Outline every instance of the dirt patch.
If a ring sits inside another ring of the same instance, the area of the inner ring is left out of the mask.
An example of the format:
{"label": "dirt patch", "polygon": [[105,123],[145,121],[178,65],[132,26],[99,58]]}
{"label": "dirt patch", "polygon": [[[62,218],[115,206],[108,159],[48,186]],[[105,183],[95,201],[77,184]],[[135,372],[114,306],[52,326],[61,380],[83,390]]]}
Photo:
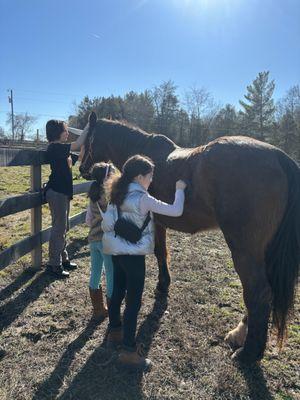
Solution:
{"label": "dirt patch", "polygon": [[168,299],[155,297],[155,288],[157,280],[157,269],[154,257],[149,257],[147,264],[147,277],[142,309],[139,320],[138,337],[144,343],[146,351],[155,364],[153,370],[145,375],[121,372],[116,367],[113,354],[103,346],[107,324],[107,320],[97,327],[90,323],[90,306],[87,289],[89,270],[88,248],[85,239],[75,240],[86,236],[86,230],[80,227],[71,232],[72,241],[71,249],[80,269],[71,273],[71,278],[67,282],[53,280],[43,271],[35,272],[22,262],[7,268],[1,278],[1,323],[2,334],[0,344],[1,380],[0,399],[73,399],[91,400],[166,399],[212,400],[221,399],[300,399],[300,383],[299,366],[300,346],[299,295],[297,301],[295,316],[290,326],[290,337],[284,350],[279,354],[271,338],[268,344],[265,358],[260,365],[250,368],[239,368],[232,363],[230,357],[231,352],[223,340],[225,334],[237,324],[243,313],[243,306],[240,283],[234,270],[228,249],[220,232],[214,232],[192,236],[170,232],[170,243],[172,258],[172,285]]}

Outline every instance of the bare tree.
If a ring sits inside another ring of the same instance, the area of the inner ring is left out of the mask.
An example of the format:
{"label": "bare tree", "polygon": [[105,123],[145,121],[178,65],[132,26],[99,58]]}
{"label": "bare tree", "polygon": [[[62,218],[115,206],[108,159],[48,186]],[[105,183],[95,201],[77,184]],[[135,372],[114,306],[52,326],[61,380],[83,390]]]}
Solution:
{"label": "bare tree", "polygon": [[191,145],[197,145],[206,143],[209,139],[210,133],[210,126],[213,120],[219,109],[214,100],[212,95],[208,92],[206,88],[193,86],[185,92],[185,99],[184,103],[190,119],[189,136],[189,141]]}
{"label": "bare tree", "polygon": [[4,129],[0,126],[0,139],[6,138],[5,137],[5,133]]}
{"label": "bare tree", "polygon": [[172,139],[176,139],[177,136],[175,122],[176,116],[179,109],[179,100],[176,93],[177,88],[173,81],[169,80],[154,88],[152,92],[152,99],[154,104],[155,116],[155,127],[156,132],[161,133],[166,135]]}
{"label": "bare tree", "polygon": [[211,125],[211,134],[212,138],[223,136],[231,136],[237,134],[238,128],[238,115],[235,109],[235,107],[230,104],[226,104],[225,107],[221,108],[215,117]]}
{"label": "bare tree", "polygon": [[287,152],[290,155],[299,161],[300,161],[300,89],[299,85],[294,85],[286,92],[285,96],[278,101],[277,106],[277,128],[274,132],[273,144],[277,145]]}
{"label": "bare tree", "polygon": [[296,112],[300,109],[300,86],[298,85],[294,85],[288,90],[283,98],[278,101],[277,106],[277,113],[280,118],[284,115],[287,111],[291,113],[294,118]]}
{"label": "bare tree", "polygon": [[[34,123],[36,122],[37,118],[28,114],[29,113],[24,113],[26,114],[16,114],[14,117],[14,126],[15,136],[16,140],[24,141],[26,135],[30,132]],[[11,115],[9,112],[7,115],[7,119],[6,123],[7,125],[11,125]]]}
{"label": "bare tree", "polygon": [[190,117],[193,117],[197,119],[203,119],[205,116],[206,118],[210,115],[215,115],[217,107],[213,98],[210,92],[204,87],[200,87],[192,86],[185,93],[185,99],[184,103],[188,113]]}

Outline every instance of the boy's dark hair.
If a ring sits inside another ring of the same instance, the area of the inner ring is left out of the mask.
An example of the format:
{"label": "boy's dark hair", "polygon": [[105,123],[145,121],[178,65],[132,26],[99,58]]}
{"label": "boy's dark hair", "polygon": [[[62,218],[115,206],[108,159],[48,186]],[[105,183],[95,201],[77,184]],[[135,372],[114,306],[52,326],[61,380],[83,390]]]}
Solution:
{"label": "boy's dark hair", "polygon": [[49,120],[46,124],[46,136],[48,141],[50,142],[54,141],[59,140],[60,137],[62,133],[66,128],[66,123],[63,121],[57,120],[51,119],[53,120]]}

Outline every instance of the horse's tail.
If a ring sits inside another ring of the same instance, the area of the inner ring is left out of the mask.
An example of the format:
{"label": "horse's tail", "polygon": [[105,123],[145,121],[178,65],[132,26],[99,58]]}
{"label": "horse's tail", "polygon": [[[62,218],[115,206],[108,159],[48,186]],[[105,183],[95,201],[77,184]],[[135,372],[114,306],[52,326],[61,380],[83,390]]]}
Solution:
{"label": "horse's tail", "polygon": [[296,288],[299,274],[300,252],[300,171],[295,162],[282,152],[279,152],[279,159],[280,164],[287,177],[288,183],[288,198],[285,213],[276,233],[267,249],[265,259],[268,273],[268,277],[272,292],[272,324],[277,331],[277,337],[279,346],[281,347],[286,336],[287,326],[287,321],[292,311],[294,303]]}

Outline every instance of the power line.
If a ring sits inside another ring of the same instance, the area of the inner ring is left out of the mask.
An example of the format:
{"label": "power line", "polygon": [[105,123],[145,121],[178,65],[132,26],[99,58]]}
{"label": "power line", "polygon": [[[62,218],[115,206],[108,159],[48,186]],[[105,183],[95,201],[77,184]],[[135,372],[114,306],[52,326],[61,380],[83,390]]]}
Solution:
{"label": "power line", "polygon": [[18,92],[31,93],[44,94],[49,95],[66,96],[71,96],[76,97],[81,96],[85,97],[87,95],[77,94],[63,93],[47,92],[41,91],[23,90],[18,90]]}
{"label": "power line", "polygon": [[70,103],[54,100],[41,99],[35,98],[30,98],[15,96],[15,99],[23,100],[36,101],[48,103],[56,103],[70,105]]}
{"label": "power line", "polygon": [[[14,111],[15,114],[25,114],[27,113],[33,116],[40,117],[45,116],[55,118],[62,118],[62,119],[66,118],[66,115],[62,116],[63,115],[56,115],[42,114],[30,113],[27,111]],[[0,113],[6,114],[9,112],[4,111],[0,111]]]}

